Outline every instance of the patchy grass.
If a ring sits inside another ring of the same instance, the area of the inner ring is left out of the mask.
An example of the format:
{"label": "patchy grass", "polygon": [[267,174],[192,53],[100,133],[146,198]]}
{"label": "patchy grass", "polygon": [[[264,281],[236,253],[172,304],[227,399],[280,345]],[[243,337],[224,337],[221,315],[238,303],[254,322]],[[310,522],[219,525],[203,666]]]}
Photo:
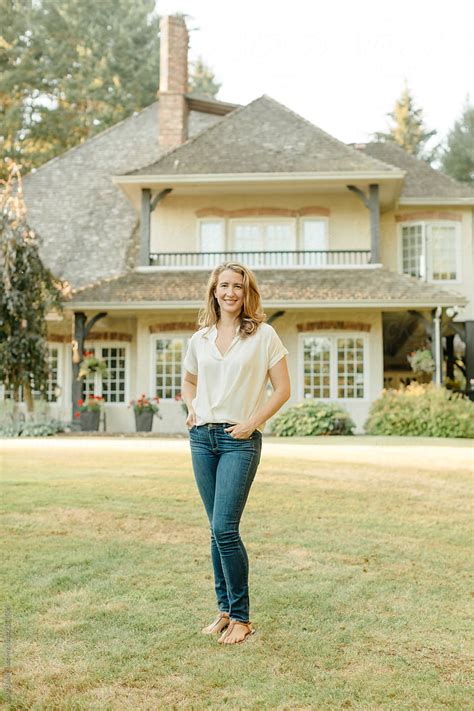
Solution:
{"label": "patchy grass", "polygon": [[198,630],[213,618],[214,607],[207,520],[193,480],[187,442],[181,451],[114,451],[110,447],[89,449],[86,441],[63,448],[6,450],[0,461],[3,475],[4,601],[12,610],[12,709],[223,709],[452,709],[469,708],[468,577],[465,564],[470,538],[470,472],[402,467],[396,469],[393,459],[379,464],[317,461],[314,456],[282,457],[264,440],[262,460],[240,528],[250,556],[252,618],[258,631],[244,646],[224,647]]}

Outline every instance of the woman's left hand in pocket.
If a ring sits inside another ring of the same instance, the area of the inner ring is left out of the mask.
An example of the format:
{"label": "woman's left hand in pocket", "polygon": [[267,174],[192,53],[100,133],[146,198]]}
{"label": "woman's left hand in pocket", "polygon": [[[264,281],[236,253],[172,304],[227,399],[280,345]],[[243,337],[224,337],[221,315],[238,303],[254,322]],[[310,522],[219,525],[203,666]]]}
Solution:
{"label": "woman's left hand in pocket", "polygon": [[223,430],[236,439],[249,439],[255,430],[255,426],[248,422],[244,422],[232,425],[231,425]]}

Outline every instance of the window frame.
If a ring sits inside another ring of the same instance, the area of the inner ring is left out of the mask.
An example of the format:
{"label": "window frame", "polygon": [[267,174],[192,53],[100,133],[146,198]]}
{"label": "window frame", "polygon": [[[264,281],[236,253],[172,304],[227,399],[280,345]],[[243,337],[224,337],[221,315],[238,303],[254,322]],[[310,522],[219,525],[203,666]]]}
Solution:
{"label": "window frame", "polygon": [[[458,284],[462,282],[462,247],[461,222],[450,220],[408,220],[399,223],[398,246],[398,272],[403,275],[412,276],[403,272],[403,228],[413,226],[421,226],[422,230],[422,248],[423,268],[424,274],[418,277],[414,277],[427,283],[438,284]],[[444,227],[448,226],[454,228],[455,238],[455,247],[456,251],[455,258],[457,275],[455,279],[433,279],[433,269],[432,254],[431,237],[428,233],[431,226]]]}
{"label": "window frame", "polygon": [[156,342],[161,339],[178,338],[182,338],[184,342],[182,351],[181,374],[181,379],[179,385],[179,391],[181,391],[181,385],[183,373],[182,365],[185,357],[188,344],[193,334],[183,330],[179,330],[177,331],[164,331],[157,333],[151,335],[150,342],[150,346],[151,350],[149,383],[150,383],[149,389],[152,397],[156,396],[159,397],[161,402],[174,402],[176,398],[165,398],[161,397],[156,394]]}
{"label": "window frame", "polygon": [[[129,341],[102,341],[104,340],[95,341],[91,340],[86,342],[83,349],[87,351],[94,349],[97,356],[97,349],[100,348],[100,359],[103,360],[102,352],[102,348],[125,348],[125,376],[124,381],[125,385],[124,392],[124,402],[104,402],[104,407],[119,407],[128,406],[130,399],[130,354],[131,350]],[[103,393],[102,386],[102,378],[100,373],[94,373],[94,384],[93,388],[94,394],[102,397]]]}
{"label": "window frame", "polygon": [[[326,402],[355,403],[361,403],[370,401],[369,394],[370,387],[369,376],[370,371],[369,354],[369,334],[364,331],[334,330],[326,329],[315,331],[305,331],[298,334],[298,355],[297,359],[298,377],[298,399],[303,402],[307,400],[304,394],[304,339],[310,337],[315,337],[328,338],[331,344],[330,351],[330,358],[329,362],[330,366],[329,374],[330,382],[329,384],[330,392],[329,398],[319,397],[314,398]],[[364,397],[338,397],[337,394],[338,385],[337,380],[337,339],[342,337],[362,339],[363,343],[363,353]]]}

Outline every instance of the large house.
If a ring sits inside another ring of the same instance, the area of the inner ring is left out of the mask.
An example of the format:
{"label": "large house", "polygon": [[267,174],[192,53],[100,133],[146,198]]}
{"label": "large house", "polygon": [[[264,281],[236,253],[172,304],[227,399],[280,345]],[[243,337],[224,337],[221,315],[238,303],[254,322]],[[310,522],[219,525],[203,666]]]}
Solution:
{"label": "large house", "polygon": [[[255,270],[269,319],[288,349],[292,396],[286,407],[311,397],[343,403],[361,431],[370,406],[386,384],[394,386],[411,374],[406,354],[428,342],[437,361],[436,381],[455,377],[454,350],[464,348],[468,389],[474,385],[474,307],[473,192],[389,143],[344,144],[266,95],[242,107],[187,94],[187,29],[181,17],[165,17],[161,26],[161,72],[157,102],[51,161],[26,177],[24,184],[29,223],[43,237],[42,258],[57,275],[68,280],[74,291],[61,320],[52,314],[48,322],[52,377],[49,395],[53,412],[69,421],[80,389],[104,396],[107,431],[134,431],[134,419],[128,402],[142,393],[160,397],[162,420],[155,419],[154,430],[164,432],[185,431],[184,416],[176,397],[180,391],[182,358],[195,326],[211,267],[225,260],[240,260]],[[90,376],[82,383],[77,378],[79,356],[83,350],[92,351],[108,364],[108,377]]]}

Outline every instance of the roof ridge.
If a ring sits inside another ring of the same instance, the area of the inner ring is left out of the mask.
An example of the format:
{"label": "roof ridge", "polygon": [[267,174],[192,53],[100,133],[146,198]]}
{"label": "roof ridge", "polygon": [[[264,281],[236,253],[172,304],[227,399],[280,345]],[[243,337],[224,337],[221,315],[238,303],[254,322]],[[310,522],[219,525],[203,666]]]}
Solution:
{"label": "roof ridge", "polygon": [[40,171],[54,162],[66,157],[70,154],[102,136],[109,133],[127,121],[138,117],[139,115],[155,106],[159,102],[155,100],[155,101],[139,110],[134,112],[128,116],[97,133],[87,138],[82,142],[75,145],[63,152],[45,162],[38,167],[33,169],[22,178],[25,179],[30,176],[34,176]]}
{"label": "roof ridge", "polygon": [[[284,104],[281,103],[272,97],[264,93],[261,98],[266,98],[289,113],[318,131],[332,142],[343,146],[354,154],[360,154],[360,151],[353,147],[349,144],[345,143],[332,135],[328,133],[308,119],[302,116],[298,113]],[[379,159],[370,156],[370,158],[384,167],[392,170],[396,167],[386,163],[385,163]]]}
{"label": "roof ridge", "polygon": [[[223,122],[248,108],[253,103],[259,99],[255,99],[249,104],[240,106],[222,117],[221,120],[217,121],[213,124],[205,128],[195,135],[186,140],[185,142],[171,148],[167,151],[161,154],[158,159],[151,164],[148,163],[131,171],[132,174],[137,171],[145,168],[150,165],[156,165],[163,159],[167,158],[177,151],[192,144],[203,135],[210,132],[218,126],[221,126]],[[130,175],[130,171],[119,175]]]}

